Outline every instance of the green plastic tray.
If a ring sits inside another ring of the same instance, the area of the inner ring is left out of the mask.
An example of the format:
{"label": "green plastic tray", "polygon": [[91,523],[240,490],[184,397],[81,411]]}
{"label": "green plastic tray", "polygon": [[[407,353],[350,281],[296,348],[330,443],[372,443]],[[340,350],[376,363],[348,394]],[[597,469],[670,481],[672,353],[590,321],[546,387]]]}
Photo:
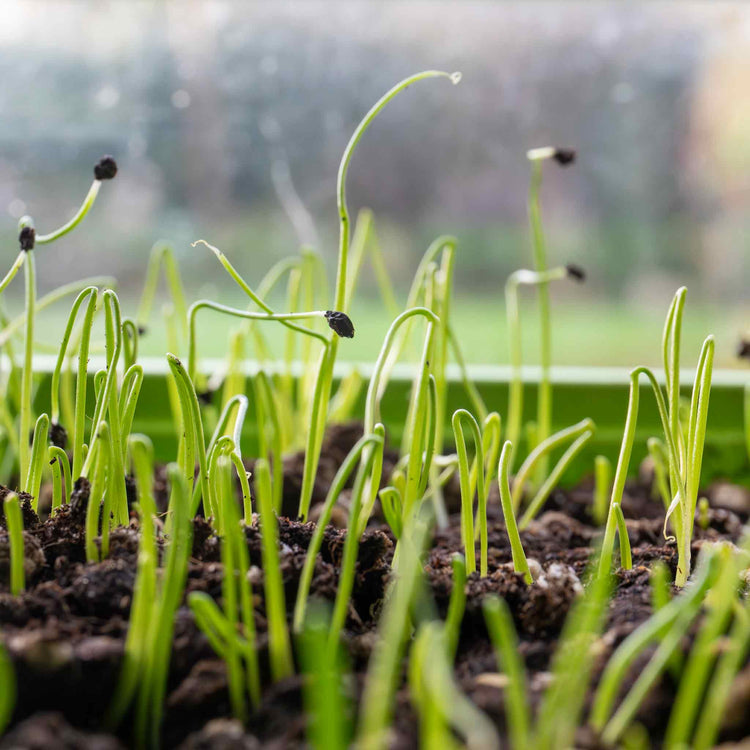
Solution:
{"label": "green plastic tray", "polygon": [[[628,398],[629,380],[628,370],[619,368],[559,368],[552,369],[554,390],[553,429],[559,429],[590,416],[596,424],[595,436],[568,473],[568,480],[573,481],[592,469],[594,455],[600,453],[615,461],[619,450]],[[724,371],[714,372],[703,473],[704,483],[716,477],[726,477],[747,482],[750,475],[743,431],[743,387],[750,379],[750,371]],[[157,460],[171,461],[176,455],[176,440],[170,417],[166,384],[167,360],[147,359],[142,362],[146,372],[133,429],[149,435],[154,443]],[[382,417],[390,444],[397,445],[402,432],[413,372],[409,365],[396,366],[382,403]],[[470,375],[490,409],[504,415],[507,411],[509,367],[475,366],[470,368]],[[646,453],[646,438],[662,434],[657,410],[648,384],[642,383],[636,443],[630,468],[632,474]],[[470,407],[456,367],[449,367],[448,415],[461,406]],[[539,374],[538,368],[524,368],[525,391],[524,405],[525,419],[534,419],[536,406],[536,384]],[[252,455],[258,446],[252,400],[246,421],[242,448],[244,455]],[[367,379],[372,365],[339,363],[335,372],[337,381],[354,367]],[[208,374],[220,373],[225,364],[221,361],[204,360],[200,368]],[[50,386],[43,382],[35,408],[45,409]],[[39,363],[48,382],[51,361]],[[686,384],[692,382],[692,374],[686,370],[681,377]],[[364,389],[357,408],[362,415],[364,405]],[[103,365],[92,358],[90,372]],[[251,374],[258,368],[249,363],[246,371]],[[663,372],[656,374],[663,383]]]}

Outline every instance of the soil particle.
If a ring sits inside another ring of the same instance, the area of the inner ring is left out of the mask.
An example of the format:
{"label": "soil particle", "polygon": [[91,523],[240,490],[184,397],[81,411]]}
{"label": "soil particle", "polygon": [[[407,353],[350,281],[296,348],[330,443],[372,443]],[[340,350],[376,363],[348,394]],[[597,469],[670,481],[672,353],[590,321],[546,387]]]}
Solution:
{"label": "soil particle", "polygon": [[[119,676],[138,556],[138,523],[112,530],[108,559],[90,564],[86,559],[84,525],[89,485],[79,478],[71,502],[41,524],[26,501],[25,546],[35,565],[27,574],[28,591],[17,597],[9,596],[2,548],[8,537],[0,528],[0,628],[21,684],[15,719],[18,723],[9,737],[21,738],[10,747],[122,748],[115,737],[87,734],[66,724],[95,730]],[[566,616],[581,592],[586,567],[603,531],[591,519],[592,481],[570,490],[556,490],[521,537],[536,581],[531,587],[513,570],[511,552],[495,486],[488,505],[488,576],[469,575],[455,666],[457,683],[505,735],[502,678],[486,629],[481,602],[490,593],[506,598],[519,636],[518,651],[527,666],[530,702],[535,707],[548,684],[551,662]],[[164,747],[211,748],[305,747],[305,730],[300,677],[270,683],[260,525],[257,516],[243,529],[248,550],[263,698],[244,731],[231,717],[225,670],[184,602],[176,614],[164,719]],[[675,573],[676,547],[662,538],[663,504],[652,498],[649,488],[629,481],[623,504],[633,557],[633,570],[618,570],[594,674],[595,684],[606,657],[651,614],[650,567],[659,559]],[[361,695],[365,671],[377,637],[377,620],[389,579],[395,539],[375,518],[360,540],[352,599],[342,638],[351,665],[354,696]],[[444,618],[453,587],[452,556],[463,549],[458,515],[451,514],[446,528],[437,531],[424,557],[426,594],[437,615]],[[221,544],[209,521],[199,516],[193,523],[193,543],[185,595],[203,590],[223,606]],[[301,573],[316,524],[297,522],[283,515],[278,520],[280,560],[288,618],[292,614]],[[315,564],[310,595],[333,602],[338,588],[346,530],[330,524],[325,530]],[[326,436],[311,508],[322,501],[339,466],[363,432],[360,424],[342,425]],[[711,497],[707,529],[696,526],[694,559],[702,543],[737,539],[742,531],[744,501],[718,501],[718,490]],[[638,717],[659,743],[676,690],[668,674],[656,685]],[[411,748],[418,744],[417,723],[407,687],[398,689],[391,747]],[[284,512],[295,516],[305,458],[300,453],[284,460]],[[159,509],[167,509],[167,477],[160,466],[153,481]],[[731,705],[747,705],[747,669],[733,685]],[[444,493],[448,509],[460,508],[458,481],[448,483]],[[576,738],[576,746],[597,748],[596,738],[582,730]],[[646,651],[622,688],[626,690],[653,651]],[[746,718],[722,737],[733,738],[747,733]],[[347,491],[338,505],[340,525],[346,522]],[[387,451],[385,477],[396,455]],[[64,711],[64,716],[39,712],[53,708]]]}
{"label": "soil particle", "polygon": [[11,489],[0,484],[0,528],[7,529],[7,524],[4,511],[2,512],[4,500],[11,492],[15,492],[19,499],[20,507],[22,514],[23,527],[26,531],[36,528],[39,524],[39,519],[32,507],[33,496],[25,492]]}
{"label": "soil particle", "polygon": [[216,719],[211,721],[201,730],[192,734],[179,746],[178,750],[258,750],[261,746],[256,738],[246,733],[241,723],[237,720],[223,719]]}
{"label": "soil particle", "polygon": [[[30,532],[25,531],[22,533],[23,539],[24,571],[25,581],[27,586],[38,579],[45,564],[45,557],[39,542]],[[11,549],[9,535],[0,530],[0,590],[8,590],[8,584],[10,576],[10,565]]]}
{"label": "soil particle", "polygon": [[55,712],[38,713],[22,722],[0,741],[0,749],[5,750],[125,750],[125,745],[111,735],[85,732],[70,726],[62,714]]}

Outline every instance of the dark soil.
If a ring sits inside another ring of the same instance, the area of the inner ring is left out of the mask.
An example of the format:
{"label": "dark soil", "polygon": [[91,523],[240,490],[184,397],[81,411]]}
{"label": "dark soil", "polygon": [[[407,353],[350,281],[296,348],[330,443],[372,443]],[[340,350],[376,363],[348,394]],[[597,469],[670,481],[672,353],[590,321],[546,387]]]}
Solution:
{"label": "dark soil", "polygon": [[[107,707],[120,671],[135,576],[138,541],[137,521],[112,532],[110,555],[103,563],[86,564],[83,525],[88,487],[78,484],[73,503],[42,523],[24,502],[27,591],[17,598],[8,593],[8,537],[0,519],[0,631],[17,673],[18,699],[11,729],[0,742],[0,748],[93,748],[103,750],[129,746],[128,719],[117,737],[101,733],[100,718]],[[471,575],[455,670],[460,687],[504,730],[503,693],[496,677],[498,669],[484,625],[480,602],[488,592],[504,596],[512,611],[529,677],[532,704],[537,702],[548,680],[551,658],[567,613],[582,589],[581,579],[600,532],[590,521],[591,483],[586,481],[572,491],[555,491],[542,513],[521,536],[538,583],[528,587],[512,569],[510,549],[497,496],[491,495],[489,513],[489,576]],[[263,702],[245,729],[231,719],[225,670],[183,603],[177,614],[163,730],[163,747],[212,748],[304,747],[306,738],[299,676],[272,685],[268,669],[267,640],[258,521],[245,529],[250,559],[263,686]],[[677,553],[662,537],[663,509],[642,483],[629,483],[623,505],[633,552],[633,570],[619,570],[601,648],[601,665],[624,638],[651,615],[649,566],[661,559],[674,571]],[[355,583],[344,636],[357,691],[361,691],[390,568],[394,538],[376,519],[361,541]],[[461,549],[459,516],[453,514],[448,529],[437,530],[425,558],[426,579],[438,615],[444,617],[452,589],[452,555]],[[220,543],[207,520],[196,517],[186,592],[202,591],[221,601]],[[695,552],[705,540],[737,539],[750,513],[750,499],[725,490],[709,492],[712,502],[707,529],[696,528]],[[289,617],[314,524],[279,518],[280,556]],[[312,581],[312,594],[331,601],[335,598],[346,531],[333,525],[327,527]],[[313,502],[320,503],[339,465],[361,433],[359,426],[345,425],[327,436]],[[638,716],[658,746],[676,688],[667,674],[648,697]],[[393,747],[418,747],[417,723],[405,687],[398,692]],[[294,515],[301,480],[302,456],[284,460],[284,511]],[[748,692],[732,698],[740,704],[725,738],[732,739],[750,734],[750,715],[741,709]],[[456,484],[446,487],[446,505],[455,512],[460,501]],[[165,475],[158,471],[154,486],[164,508],[166,495]],[[345,497],[334,516],[344,525],[347,511]],[[595,738],[582,731],[579,746],[595,746]],[[387,454],[385,475],[396,456]]]}

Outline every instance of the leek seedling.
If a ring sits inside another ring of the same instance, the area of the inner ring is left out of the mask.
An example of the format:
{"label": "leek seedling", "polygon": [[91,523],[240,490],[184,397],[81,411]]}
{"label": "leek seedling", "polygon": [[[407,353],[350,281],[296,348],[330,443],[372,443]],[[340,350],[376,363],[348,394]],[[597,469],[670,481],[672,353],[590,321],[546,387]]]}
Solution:
{"label": "leek seedling", "polygon": [[25,589],[24,549],[23,522],[18,495],[10,491],[3,500],[3,505],[9,541],[10,553],[10,591],[13,596],[19,596]]}
{"label": "leek seedling", "polygon": [[[512,496],[514,511],[517,512],[520,508],[525,486],[529,480],[532,473],[543,457],[571,440],[570,447],[558,462],[550,477],[556,474],[558,479],[567,468],[580,450],[592,436],[595,426],[591,419],[587,418],[580,422],[556,433],[538,444],[525,460],[516,474],[513,485]],[[548,479],[529,504],[531,512],[527,511],[526,524],[531,519],[555,485]],[[526,525],[522,520],[521,529]]]}
{"label": "leek seedling", "polygon": [[475,446],[475,462],[477,466],[477,492],[479,499],[479,515],[481,527],[480,536],[481,540],[480,575],[484,578],[487,574],[487,536],[486,519],[485,466],[481,433],[475,418],[467,410],[459,409],[453,414],[452,423],[459,463],[459,472],[461,495],[461,530],[465,552],[467,573],[470,574],[476,571],[476,555],[473,524],[474,520],[473,497],[470,481],[470,469],[462,421],[468,422]]}
{"label": "leek seedling", "polygon": [[[195,454],[198,453],[199,477],[198,488],[202,494],[205,512],[210,515],[210,491],[208,485],[208,468],[204,434],[197,397],[193,383],[180,360],[172,354],[167,354],[167,361],[177,386],[183,428],[180,433],[184,436],[181,440],[180,457],[184,480],[190,492],[193,488],[195,471]],[[197,511],[197,504],[200,500],[200,495],[191,502],[191,518]]]}
{"label": "leek seedling", "polygon": [[340,649],[332,657],[326,647],[329,621],[326,607],[320,602],[315,602],[305,620],[304,630],[298,638],[300,656],[305,676],[303,684],[303,694],[307,724],[307,737],[314,750],[344,750],[350,745],[352,730],[350,698],[343,692],[343,674],[344,658]]}
{"label": "leek seedling", "polygon": [[746,599],[743,607],[736,607],[734,620],[728,636],[719,655],[710,684],[704,696],[691,746],[697,750],[706,750],[715,746],[722,719],[725,714],[724,707],[735,684],[735,676],[743,666],[750,646],[750,599]]}
{"label": "leek seedling", "polygon": [[352,472],[359,461],[363,451],[367,445],[381,446],[382,451],[383,435],[381,431],[361,437],[351,450],[337,472],[331,484],[320,514],[312,537],[309,543],[305,561],[298,586],[293,620],[295,632],[301,633],[305,622],[305,613],[316,560],[321,547],[326,528],[330,520],[333,509]]}
{"label": "leek seedling", "polygon": [[[96,544],[101,519],[101,554],[106,557],[108,550],[108,546],[110,519],[111,496],[108,485],[108,479],[112,479],[111,458],[111,432],[107,422],[100,422],[96,436],[96,449],[91,455],[95,455],[93,478],[89,488],[89,494],[85,520],[85,543],[87,562],[98,562],[100,557],[100,551]],[[104,504],[103,509],[101,501],[104,497]]]}
{"label": "leek seedling", "polygon": [[375,426],[372,435],[379,439],[364,445],[360,458],[360,463],[351,495],[346,537],[340,567],[339,581],[329,631],[329,646],[332,656],[338,647],[340,633],[344,626],[349,609],[352,590],[354,585],[355,571],[359,548],[359,542],[363,526],[361,516],[363,505],[363,495],[367,487],[379,487],[382,471],[385,428],[380,423]]}
{"label": "leek seedling", "polygon": [[594,473],[595,481],[592,512],[593,518],[597,525],[603,525],[606,519],[609,495],[611,491],[612,473],[612,467],[611,462],[605,455],[597,455],[595,458]]}
{"label": "leek seedling", "polygon": [[[692,585],[679,597],[674,598],[626,638],[608,661],[596,691],[589,720],[594,729],[601,732],[607,724],[608,736],[616,740],[617,735],[626,727],[640,704],[640,699],[649,688],[671,656],[672,652],[699,609],[706,593],[712,586],[718,573],[719,563],[715,550],[709,550],[699,561]],[[623,701],[616,715],[610,719],[610,715],[621,684],[634,660],[652,641],[660,639],[663,645],[667,633],[674,634],[659,655],[655,654],[650,663],[648,673],[642,671],[638,681],[631,689],[627,703]],[[600,574],[597,579],[607,578]]]}
{"label": "leek seedling", "polygon": [[671,499],[668,481],[669,461],[666,448],[663,442],[657,438],[652,437],[648,439],[647,444],[649,455],[653,461],[654,471],[654,485],[652,488],[652,497],[658,494],[664,504],[665,512],[671,503]]}
{"label": "leek seedling", "polygon": [[[370,110],[358,125],[345,148],[339,168],[337,180],[337,204],[339,220],[339,239],[338,262],[335,286],[334,309],[346,314],[348,310],[349,295],[347,288],[350,236],[350,219],[346,195],[346,179],[350,162],[358,143],[378,114],[394,97],[414,83],[430,78],[447,78],[456,85],[460,80],[460,74],[450,74],[440,71],[424,71],[403,80],[387,92]],[[303,519],[307,518],[314,480],[317,470],[330,397],[333,370],[338,344],[337,337],[332,337],[327,349],[322,353],[315,386],[311,417],[311,430],[306,451],[299,514]],[[375,421],[365,427],[365,433],[370,432]],[[410,509],[409,496],[405,500],[406,510]]]}
{"label": "leek seedling", "polygon": [[262,552],[266,614],[268,623],[269,653],[271,673],[275,682],[293,674],[293,662],[290,642],[286,619],[284,593],[279,556],[277,521],[273,511],[269,464],[263,459],[258,459],[255,466],[256,494],[260,512]]}
{"label": "leek seedling", "polygon": [[500,748],[500,741],[494,726],[487,716],[479,710],[460,690],[455,682],[452,665],[447,656],[446,637],[442,623],[433,621],[422,625],[412,648],[410,674],[413,698],[421,715],[423,731],[422,742],[425,747],[444,747],[446,741],[451,744],[451,734],[444,725],[450,727],[465,740],[468,750],[490,750]]}
{"label": "leek seedling", "polygon": [[703,344],[695,379],[690,406],[687,435],[682,432],[679,415],[679,355],[681,322],[686,290],[682,287],[676,294],[669,311],[663,337],[663,350],[667,383],[667,403],[664,398],[654,375],[648,368],[640,367],[631,372],[630,394],[622,445],[616,471],[601,560],[603,567],[610,565],[616,519],[611,505],[621,501],[635,433],[639,402],[638,378],[642,374],[646,375],[654,393],[667,445],[672,501],[666,513],[665,525],[675,510],[679,510],[673,521],[678,550],[678,562],[675,582],[679,587],[684,585],[690,572],[691,540],[698,493],[707,419],[715,345],[713,337],[709,336]]}
{"label": "leek seedling", "polygon": [[627,570],[632,569],[632,560],[631,551],[627,529],[624,516],[621,507],[619,503],[614,503],[613,506],[619,539],[621,563],[621,567]]}
{"label": "leek seedling", "polygon": [[[438,318],[427,308],[420,307],[409,309],[400,314],[392,323],[387,332],[372,372],[365,400],[364,434],[373,434],[375,426],[380,420],[380,402],[387,383],[387,362],[401,327],[413,317],[420,316],[426,318],[427,326],[419,386],[412,389],[411,400],[422,404],[422,409],[409,407],[409,412],[420,418],[426,418],[425,398],[429,382],[429,375],[424,355],[429,349],[428,344],[432,334],[432,325],[439,323]],[[412,479],[401,491],[404,521],[413,512],[418,499],[417,495],[422,474],[422,442],[425,437],[423,428],[413,431],[417,448],[414,452],[415,459],[411,461]],[[378,487],[369,485],[364,493],[362,518],[359,531],[363,532],[367,522],[371,515],[377,495]],[[367,450],[360,461],[367,461]]]}
{"label": "leek seedling", "polygon": [[[593,429],[588,429],[576,438],[563,454],[558,462],[544,481],[534,497],[530,502],[520,522],[520,528],[524,530],[542,507],[551,493],[558,484],[562,476],[575,459],[576,456],[593,437]],[[548,440],[554,440],[555,436],[551,436]],[[542,453],[541,457],[547,454]]]}
{"label": "leek seedling", "polygon": [[[226,445],[231,461],[224,454],[220,457],[212,474],[212,482],[217,484],[214,493],[221,508],[220,515],[223,519],[222,557],[225,573],[223,580],[223,613],[209,596],[201,592],[193,592],[188,600],[198,625],[207,637],[212,647],[220,657],[226,661],[229,675],[230,691],[235,716],[239,718],[245,716],[245,701],[239,656],[244,660],[246,690],[252,705],[257,707],[260,701],[260,678],[257,654],[252,588],[248,580],[249,558],[244,531],[237,512],[231,478],[231,469],[236,456],[236,448],[232,438],[222,438]],[[243,634],[238,633],[238,601]]]}
{"label": "leek seedling", "polygon": [[[279,404],[264,372],[259,370],[253,381],[255,395],[256,413],[258,420],[259,456],[269,460],[272,471],[272,486],[273,506],[276,513],[280,513],[281,509],[283,493],[282,426],[279,418]],[[269,452],[266,447],[265,422],[264,416],[267,416],[270,424],[271,439],[270,460],[269,459]]]}
{"label": "leek seedling", "polygon": [[452,663],[455,658],[460,636],[460,630],[466,603],[466,589],[467,573],[465,559],[458,553],[454,553],[452,560],[453,582],[444,629],[447,655]]}
{"label": "leek seedling", "polygon": [[397,541],[400,539],[402,531],[403,507],[402,493],[396,486],[387,486],[379,491],[378,496],[380,500],[384,518]]}
{"label": "leek seedling", "polygon": [[36,513],[38,509],[39,497],[43,470],[47,453],[47,446],[50,422],[47,414],[41,414],[37,420],[34,429],[31,454],[25,486],[28,493],[32,495],[32,507]]}
{"label": "leek seedling", "polygon": [[50,464],[52,468],[53,484],[53,492],[51,510],[52,516],[60,508],[62,504],[67,503],[72,491],[71,471],[68,456],[60,447],[52,445],[48,449],[48,456]]}
{"label": "leek seedling", "polygon": [[144,332],[148,326],[157,289],[160,269],[163,269],[163,274],[183,337],[187,337],[187,307],[185,299],[185,293],[173,247],[168,242],[159,241],[153,245],[150,253],[145,281],[138,307],[135,321],[140,332]]}
{"label": "leek seedling", "polygon": [[525,666],[518,650],[518,638],[507,603],[493,594],[485,598],[482,605],[486,624],[499,667],[508,676],[508,684],[504,692],[505,715],[512,747],[518,750],[527,749],[531,723],[527,692]]}
{"label": "leek seedling", "polygon": [[15,706],[17,694],[16,681],[16,677],[12,662],[2,644],[0,644],[0,736],[2,736],[12,717]]}
{"label": "leek seedling", "polygon": [[[89,286],[80,292],[73,304],[66,326],[52,377],[50,395],[52,424],[59,423],[59,383],[60,375],[76,319],[81,308],[86,304],[78,349],[78,363],[75,398],[75,413],[73,431],[73,473],[76,477],[80,476],[83,465],[83,444],[85,439],[86,413],[87,375],[91,330],[96,309],[98,290],[96,286]],[[68,484],[65,489],[68,497],[72,488]]]}
{"label": "leek seedling", "polygon": [[501,454],[498,471],[498,482],[505,525],[511,547],[514,570],[522,574],[527,584],[533,583],[533,579],[529,568],[516,523],[510,490],[509,481],[510,464],[512,453],[512,447],[510,441],[506,441]]}
{"label": "leek seedling", "polygon": [[439,747],[448,750],[456,750],[459,746],[454,738],[445,716],[437,704],[427,686],[424,673],[426,661],[435,656],[429,652],[435,648],[432,627],[438,624],[429,622],[421,626],[411,647],[408,668],[409,697],[419,720],[420,747]]}
{"label": "leek seedling", "polygon": [[[255,631],[252,607],[252,595],[247,578],[248,567],[241,554],[240,547],[246,545],[237,510],[232,479],[232,462],[225,456],[220,456],[211,475],[211,481],[214,488],[213,494],[221,510],[219,516],[222,520],[223,537],[221,552],[224,574],[222,584],[225,623],[229,633],[234,635],[226,641],[224,657],[227,667],[229,693],[234,716],[241,721],[246,720],[246,712],[242,669],[240,657],[241,652],[236,635],[238,626],[238,598],[241,602],[241,609],[249,629],[252,646],[255,647]],[[253,701],[258,703],[260,686],[256,654],[248,664],[249,683],[252,687]]]}
{"label": "leek seedling", "polygon": [[[524,269],[518,270],[510,275],[505,286],[506,313],[510,348],[511,374],[506,438],[515,446],[520,445],[523,414],[523,387],[522,364],[521,327],[519,296],[519,286],[524,285],[532,285],[538,288],[540,308],[542,312],[541,324],[542,356],[542,373],[539,385],[539,399],[537,421],[537,441],[542,442],[549,436],[551,428],[551,385],[549,381],[550,350],[549,329],[549,302],[547,286],[550,282],[568,278],[580,281],[585,280],[585,274],[578,266],[572,265],[546,270],[543,249],[539,258],[535,249],[535,261],[539,267],[535,271]],[[541,458],[539,474],[543,475],[546,471],[546,460]],[[513,466],[511,459],[511,471]]]}
{"label": "leek seedling", "polygon": [[711,335],[705,340],[701,351],[695,377],[689,411],[687,435],[683,434],[680,422],[680,401],[679,360],[682,316],[687,289],[682,287],[675,295],[665,323],[662,348],[666,376],[669,425],[676,456],[670,452],[670,480],[673,500],[666,512],[667,520],[675,510],[680,510],[674,524],[678,548],[678,562],[676,580],[678,586],[684,585],[690,572],[691,541],[699,488],[712,376],[715,342]]}
{"label": "leek seedling", "polygon": [[157,588],[157,555],[155,523],[156,507],[152,491],[153,471],[153,447],[145,436],[132,436],[128,443],[133,464],[138,495],[138,506],[140,522],[140,535],[136,576],[128,630],[125,645],[125,652],[118,682],[104,720],[106,726],[113,729],[120,724],[138,688],[139,681],[144,683],[148,681],[149,636]]}
{"label": "leek seedling", "polygon": [[385,606],[378,625],[378,637],[369,661],[363,696],[360,704],[362,708],[357,731],[356,745],[363,750],[385,750],[388,746],[388,732],[397,677],[410,624],[409,611],[417,593],[422,574],[421,555],[428,531],[427,524],[417,516],[411,516],[404,530],[401,557],[396,575],[390,584]]}
{"label": "leek seedling", "polygon": [[[531,150],[526,155],[533,165],[529,193],[529,213],[535,270],[541,274],[547,271],[546,249],[541,217],[540,194],[543,161],[552,157],[561,167],[573,163],[576,155],[574,150],[546,147]],[[551,355],[551,321],[548,282],[539,283],[537,290],[540,318],[540,357],[541,373],[538,391],[537,418],[538,442],[543,442],[551,433],[552,391],[550,377]],[[543,459],[538,470],[539,476],[543,477],[547,472],[547,460]]]}
{"label": "leek seedling", "polygon": [[596,658],[594,643],[599,639],[606,620],[611,589],[609,576],[597,576],[592,578],[584,594],[577,600],[567,618],[552,661],[552,679],[543,696],[533,737],[529,746],[543,750],[573,746],[576,729],[579,724]]}
{"label": "leek seedling", "polygon": [[722,552],[722,567],[716,582],[708,594],[709,610],[690,652],[683,671],[665,735],[665,746],[672,747],[687,746],[690,742],[692,732],[710,675],[713,670],[717,655],[716,644],[720,637],[724,635],[737,605],[737,590],[740,583],[740,571],[746,563],[741,554],[732,554],[726,546]]}
{"label": "leek seedling", "polygon": [[171,489],[169,507],[172,535],[167,551],[166,564],[161,584],[153,608],[150,623],[148,663],[144,673],[146,677],[141,684],[135,715],[135,730],[136,744],[140,747],[160,747],[159,738],[168,674],[175,615],[182,599],[187,575],[188,563],[192,545],[192,519],[188,486],[178,465],[170,463],[166,469]]}
{"label": "leek seedling", "polygon": [[21,384],[21,392],[19,456],[20,477],[26,477],[30,458],[27,437],[30,431],[31,421],[32,381],[33,367],[32,360],[34,340],[34,325],[36,309],[36,277],[34,248],[39,245],[48,244],[62,237],[76,227],[88,213],[98,194],[102,181],[114,178],[117,172],[117,166],[112,156],[105,156],[94,166],[94,180],[83,203],[74,217],[58,229],[48,234],[40,234],[36,232],[33,220],[29,216],[22,217],[19,223],[19,236],[20,252],[10,271],[0,283],[0,295],[23,265],[26,277],[25,292],[25,328],[24,361]]}

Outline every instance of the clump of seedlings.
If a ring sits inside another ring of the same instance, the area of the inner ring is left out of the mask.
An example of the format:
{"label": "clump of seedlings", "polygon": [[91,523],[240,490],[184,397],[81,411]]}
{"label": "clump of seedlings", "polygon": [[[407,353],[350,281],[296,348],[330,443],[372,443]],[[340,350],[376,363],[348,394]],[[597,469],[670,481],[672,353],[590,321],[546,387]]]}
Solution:
{"label": "clump of seedlings", "polygon": [[[108,741],[139,747],[311,746],[316,748],[459,747],[706,747],[749,731],[746,716],[728,723],[750,646],[747,582],[750,549],[744,517],[714,508],[701,483],[714,355],[713,337],[704,342],[687,408],[681,399],[680,352],[685,290],[679,289],[669,310],[662,343],[666,386],[645,366],[634,369],[616,469],[582,403],[579,422],[559,429],[552,409],[550,283],[566,279],[584,281],[578,265],[548,267],[539,203],[542,161],[575,162],[572,149],[533,149],[529,205],[535,267],[511,274],[505,296],[512,369],[506,405],[490,400],[470,375],[451,316],[458,240],[440,236],[425,250],[402,310],[378,244],[372,214],[361,210],[352,233],[345,181],[354,150],[371,123],[394,97],[424,79],[460,80],[460,75],[428,70],[399,82],[367,113],[344,150],[336,188],[340,233],[335,283],[330,298],[323,257],[310,247],[278,263],[254,286],[221,250],[200,239],[247,298],[246,309],[207,299],[189,301],[171,245],[154,244],[138,309],[131,317],[111,278],[82,279],[38,298],[34,253],[78,226],[117,167],[111,156],[96,164],[94,182],[77,215],[57,231],[39,235],[27,216],[19,224],[19,253],[0,284],[0,726],[13,747],[25,747],[54,710],[78,731],[109,732]],[[392,321],[372,369],[339,377],[334,371],[339,347],[355,334],[355,291],[368,259]],[[148,430],[150,376],[139,359],[139,340],[151,324],[161,274],[169,291],[162,311],[168,342],[161,396],[171,442]],[[534,437],[524,445],[524,395],[518,291],[524,285],[536,286],[540,313],[540,376]],[[38,312],[74,298],[49,378],[36,367]],[[198,312],[234,320],[222,371],[204,372]],[[641,375],[654,394],[662,434],[641,440],[637,431]],[[397,422],[387,405],[398,360],[411,358],[413,366]],[[8,317],[2,295],[23,267],[26,285],[23,313]],[[656,494],[628,476],[635,450],[650,453]],[[592,480],[569,492],[565,481],[589,465]],[[266,300],[286,282],[286,307],[274,310]],[[268,336],[283,339],[283,359],[273,362]],[[746,395],[744,427],[750,455],[750,400]],[[671,529],[663,545],[652,541]]]}

